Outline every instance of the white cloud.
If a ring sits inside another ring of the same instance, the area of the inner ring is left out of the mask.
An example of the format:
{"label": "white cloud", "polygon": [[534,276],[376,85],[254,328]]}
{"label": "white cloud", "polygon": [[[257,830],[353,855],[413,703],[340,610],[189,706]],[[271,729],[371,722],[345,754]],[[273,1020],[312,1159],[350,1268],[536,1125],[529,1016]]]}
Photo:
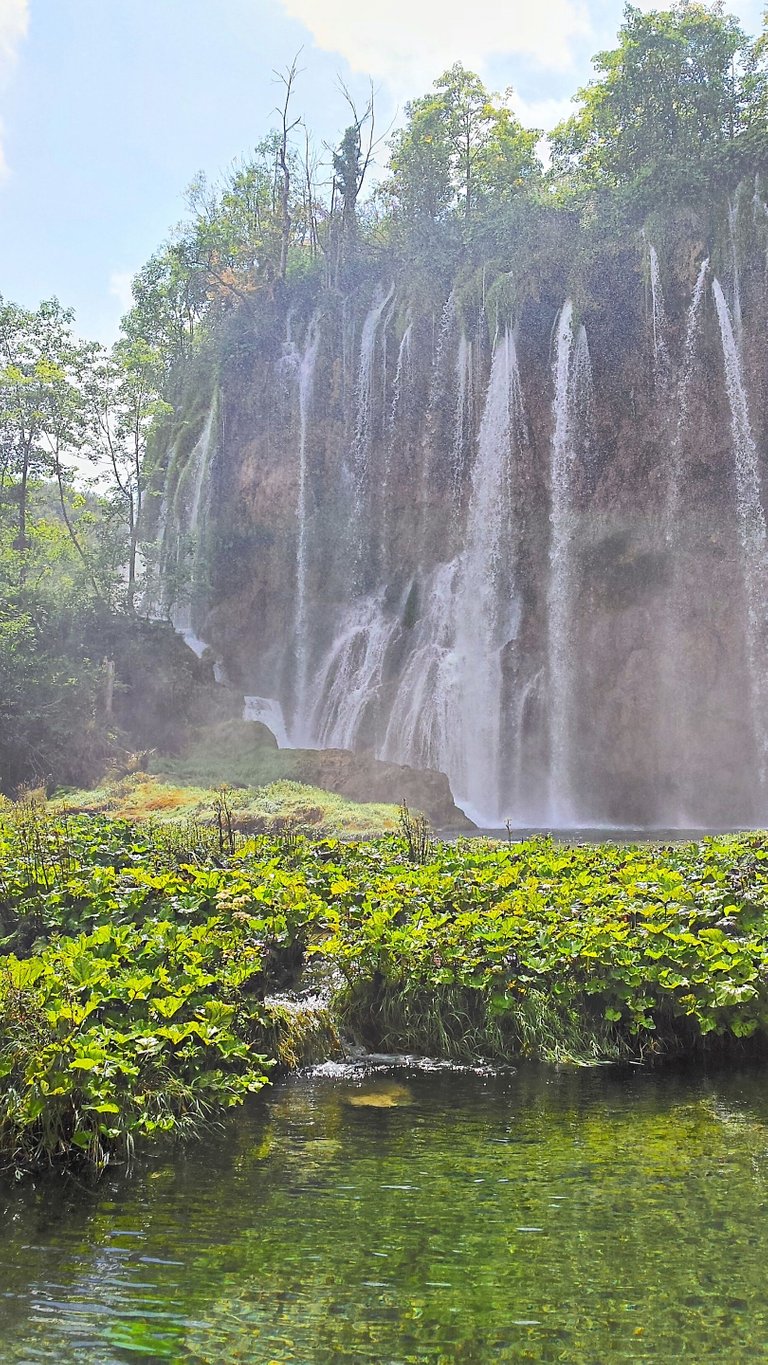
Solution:
{"label": "white cloud", "polygon": [[376,0],[280,0],[288,15],[304,24],[320,48],[342,55],[354,70],[385,80],[395,94],[408,96],[430,84],[439,73],[456,60],[482,72],[488,62],[518,53],[553,71],[567,69],[572,63],[572,41],[592,32],[585,0],[386,0]]}
{"label": "white cloud", "polygon": [[27,32],[29,15],[28,0],[0,0],[0,74],[4,74],[14,61],[20,44]]}
{"label": "white cloud", "polygon": [[525,127],[540,129],[546,133],[572,114],[575,108],[572,98],[558,99],[550,98],[527,100],[514,91],[509,103]]}
{"label": "white cloud", "polygon": [[[7,78],[15,63],[19,47],[27,32],[29,16],[28,0],[0,0],[0,82]],[[0,180],[4,179],[8,172],[8,168],[2,145],[2,125],[0,122]]]}
{"label": "white cloud", "polygon": [[131,308],[133,301],[131,286],[133,276],[133,272],[113,271],[110,276],[109,283],[109,294],[117,299],[123,312],[127,312]]}

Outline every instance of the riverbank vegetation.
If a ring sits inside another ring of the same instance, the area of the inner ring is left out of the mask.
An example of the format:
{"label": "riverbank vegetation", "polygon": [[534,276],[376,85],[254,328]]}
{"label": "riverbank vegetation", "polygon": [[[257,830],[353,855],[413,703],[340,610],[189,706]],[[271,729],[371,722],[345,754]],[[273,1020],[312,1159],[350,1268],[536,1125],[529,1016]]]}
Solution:
{"label": "riverbank vegetation", "polygon": [[[258,787],[244,786],[228,790],[226,800],[231,827],[237,832],[248,834],[275,834],[298,828],[306,835],[352,838],[368,837],[394,831],[398,825],[398,807],[382,803],[357,803],[337,794],[287,779],[279,779]],[[177,785],[173,777],[136,772],[105,783],[100,788],[79,792],[69,792],[57,800],[66,810],[102,815],[119,820],[176,823],[183,821],[208,825],[215,823],[215,812],[218,796],[214,789],[185,780]]]}
{"label": "riverbank vegetation", "polygon": [[187,1136],[267,1083],[272,1057],[301,1062],[300,1039],[289,1037],[291,1010],[270,996],[299,986],[307,967],[328,982],[327,1015],[345,1036],[378,1050],[410,1050],[466,1062],[535,1059],[580,1062],[655,1058],[768,1048],[768,836],[751,834],[661,846],[561,845],[543,837],[522,842],[415,843],[399,834],[365,842],[308,839],[293,831],[247,839],[219,820],[210,825],[134,826],[99,816],[67,815],[30,800],[3,808],[0,824],[0,1154],[5,1168],[84,1160],[98,1166],[161,1132]]}

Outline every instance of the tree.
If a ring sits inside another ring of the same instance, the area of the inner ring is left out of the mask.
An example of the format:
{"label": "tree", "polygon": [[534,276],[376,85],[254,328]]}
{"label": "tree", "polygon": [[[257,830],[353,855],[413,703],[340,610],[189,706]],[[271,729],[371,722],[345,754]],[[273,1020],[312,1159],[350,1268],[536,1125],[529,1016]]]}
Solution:
{"label": "tree", "polygon": [[413,224],[433,223],[443,218],[455,203],[455,191],[451,171],[451,156],[443,110],[439,102],[429,96],[406,105],[407,125],[393,136],[390,163],[391,176],[390,189],[396,204],[406,221]]}
{"label": "tree", "polygon": [[187,231],[178,233],[176,240],[167,244],[151,256],[132,281],[133,305],[122,320],[122,330],[128,341],[146,344],[156,352],[165,375],[169,375],[175,366],[184,362],[191,356],[208,302],[208,280],[200,259],[200,250],[191,233]]}
{"label": "tree", "polygon": [[81,450],[85,437],[82,381],[94,348],[75,339],[72,332],[73,314],[53,298],[32,311],[0,300],[0,427],[6,476],[13,480],[18,513],[14,546],[19,555],[20,577],[25,577],[24,557],[28,546],[27,525],[30,478],[47,476],[55,479],[59,494],[61,513],[76,549],[86,565],[88,560],[68,511],[65,489],[69,473],[65,461]]}
{"label": "tree", "polygon": [[289,158],[289,135],[302,122],[298,118],[289,123],[289,109],[294,86],[297,76],[298,55],[284,72],[275,72],[276,78],[283,84],[285,92],[283,103],[279,108],[280,128],[278,136],[278,160],[281,176],[280,205],[280,243],[279,278],[283,283],[286,277],[292,224],[291,199],[292,158]]}
{"label": "tree", "polygon": [[704,188],[719,176],[750,121],[750,84],[755,85],[755,61],[748,40],[734,17],[725,15],[717,4],[711,9],[698,3],[678,3],[670,10],[644,13],[628,4],[616,49],[596,55],[594,62],[599,76],[579,93],[580,109],[552,133],[553,174],[565,182],[589,188],[626,187],[654,193],[677,193],[681,187]]}
{"label": "tree", "polygon": [[108,496],[123,527],[120,539],[126,550],[126,602],[129,612],[134,612],[138,581],[138,555],[146,481],[145,460],[148,440],[155,421],[173,409],[159,397],[157,386],[162,371],[157,350],[143,342],[124,339],[116,344],[111,355],[101,350],[95,355],[84,385],[91,457],[110,477]]}
{"label": "tree", "polygon": [[332,152],[333,169],[328,240],[328,280],[338,286],[342,263],[354,261],[358,247],[358,203],[376,150],[382,139],[376,139],[375,101],[373,87],[371,83],[369,98],[361,112],[346,86],[340,81],[340,88],[351,113],[352,121],[345,130],[339,144]]}
{"label": "tree", "polygon": [[322,211],[316,188],[316,180],[320,158],[314,149],[308,128],[304,125],[304,152],[302,160],[302,245],[307,244],[313,261],[319,253],[319,221]]}
{"label": "tree", "polygon": [[540,169],[535,149],[539,131],[524,129],[508,105],[512,90],[505,91],[504,99],[488,92],[478,76],[457,63],[434,82],[434,92],[406,105],[407,125],[393,139],[391,190],[406,219],[436,221],[450,213],[460,213],[466,234],[487,198],[508,198],[536,179]]}
{"label": "tree", "polygon": [[4,473],[14,481],[18,513],[14,547],[22,558],[27,548],[28,493],[30,478],[42,471],[46,463],[44,444],[46,413],[45,389],[52,373],[53,355],[60,350],[63,333],[72,319],[72,315],[61,308],[56,299],[46,302],[34,313],[0,298],[0,420],[4,457]]}

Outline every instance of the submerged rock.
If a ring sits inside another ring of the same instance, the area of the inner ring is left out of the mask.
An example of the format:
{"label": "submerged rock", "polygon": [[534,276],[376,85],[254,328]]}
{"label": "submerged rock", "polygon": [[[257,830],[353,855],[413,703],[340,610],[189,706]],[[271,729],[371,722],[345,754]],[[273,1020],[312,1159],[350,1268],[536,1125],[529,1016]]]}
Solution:
{"label": "submerged rock", "polygon": [[406,1086],[394,1081],[383,1080],[371,1088],[348,1094],[343,1096],[344,1103],[359,1109],[365,1107],[382,1109],[407,1106],[413,1103],[412,1094]]}

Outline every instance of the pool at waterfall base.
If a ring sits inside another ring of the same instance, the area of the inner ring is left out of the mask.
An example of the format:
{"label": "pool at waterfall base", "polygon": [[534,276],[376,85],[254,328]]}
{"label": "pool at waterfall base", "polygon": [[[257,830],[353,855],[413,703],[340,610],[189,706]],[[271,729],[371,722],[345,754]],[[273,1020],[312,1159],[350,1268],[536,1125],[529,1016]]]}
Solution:
{"label": "pool at waterfall base", "polygon": [[512,1362],[737,1362],[768,1359],[768,1311],[764,1269],[768,1252],[768,1091],[764,1064],[726,1070],[617,1068],[458,1068],[411,1059],[363,1058],[352,1064],[331,1063],[282,1080],[199,1144],[157,1152],[128,1171],[111,1168],[94,1184],[52,1174],[2,1192],[3,1221],[0,1356],[3,1361],[95,1365],[135,1361],[249,1362],[256,1365],[321,1365],[362,1360],[392,1365]]}

